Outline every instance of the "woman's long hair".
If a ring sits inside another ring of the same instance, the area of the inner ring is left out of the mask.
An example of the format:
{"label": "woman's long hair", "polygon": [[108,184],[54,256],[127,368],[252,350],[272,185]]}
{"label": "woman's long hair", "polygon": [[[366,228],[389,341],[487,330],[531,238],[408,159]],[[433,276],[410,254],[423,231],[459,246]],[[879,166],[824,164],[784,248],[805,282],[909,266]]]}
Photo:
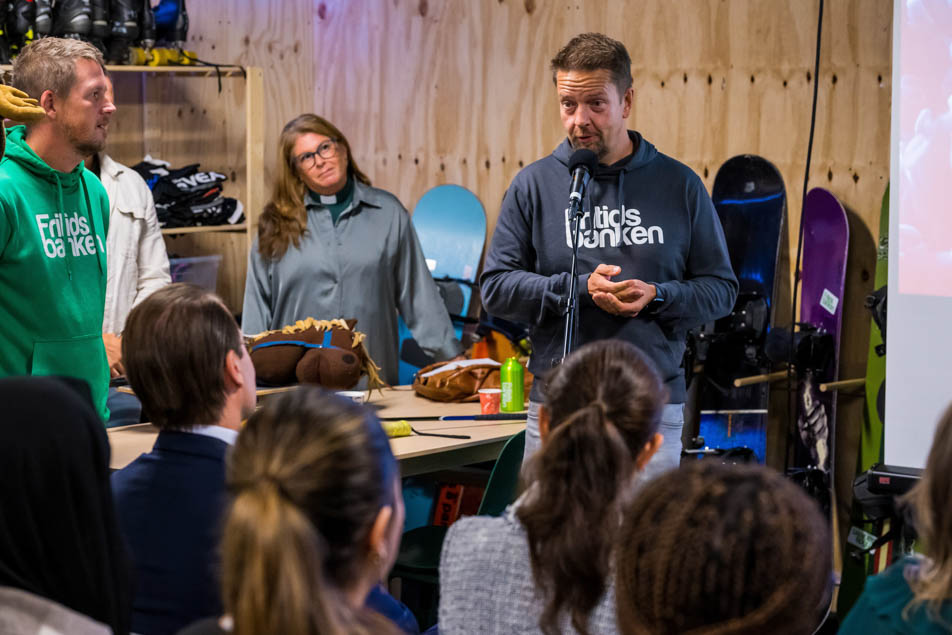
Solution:
{"label": "woman's long hair", "polygon": [[334,140],[340,145],[339,150],[348,162],[347,176],[370,186],[370,180],[357,166],[347,139],[340,130],[327,120],[315,114],[302,114],[286,124],[280,135],[276,176],[271,199],[258,220],[258,248],[261,256],[269,260],[280,259],[292,243],[297,248],[307,225],[305,202],[307,188],[299,176],[293,153],[294,146],[300,136],[309,133],[319,134]]}
{"label": "woman's long hair", "polygon": [[559,632],[559,618],[566,611],[576,631],[586,635],[589,616],[606,590],[613,542],[620,520],[620,503],[631,488],[638,457],[656,432],[667,393],[651,362],[635,347],[619,340],[604,340],[582,346],[547,377],[545,407],[550,416],[550,429],[545,443],[528,467],[533,491],[515,513],[527,531],[533,576],[545,599],[539,627],[547,634]]}
{"label": "woman's long hair", "polygon": [[925,605],[931,619],[939,621],[942,604],[952,599],[952,428],[952,406],[943,415],[938,424],[922,478],[904,499],[913,506],[917,532],[923,543],[926,556],[917,565],[909,567],[905,574],[915,595],[903,612],[905,617],[918,606]]}
{"label": "woman's long hair", "polygon": [[810,635],[823,617],[831,593],[831,541],[828,525],[818,506],[799,486],[772,469],[751,465],[725,465],[710,459],[686,464],[647,483],[627,510],[616,548],[616,602],[619,630],[625,635]]}
{"label": "woman's long hair", "polygon": [[236,635],[259,635],[266,632],[290,635],[394,633],[395,626],[369,609],[353,609],[343,593],[360,580],[375,557],[367,551],[368,536],[382,506],[394,505],[394,491],[398,470],[386,436],[376,418],[362,407],[314,388],[302,388],[270,400],[249,421],[239,436],[227,466],[227,483],[232,500],[226,519],[222,548],[223,598],[226,612],[232,616]]}

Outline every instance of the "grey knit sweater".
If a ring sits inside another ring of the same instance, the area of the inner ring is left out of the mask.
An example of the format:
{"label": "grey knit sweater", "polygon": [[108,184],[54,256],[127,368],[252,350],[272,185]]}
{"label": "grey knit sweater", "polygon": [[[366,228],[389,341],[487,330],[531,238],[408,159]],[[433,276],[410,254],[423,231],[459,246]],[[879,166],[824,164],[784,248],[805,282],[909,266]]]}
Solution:
{"label": "grey knit sweater", "polygon": [[[439,628],[441,635],[541,633],[538,623],[544,603],[536,588],[531,568],[526,531],[513,513],[521,499],[506,510],[502,517],[472,517],[459,520],[448,531],[443,547],[440,568]],[[588,620],[592,634],[617,634],[615,615],[614,586],[612,582]],[[568,615],[563,615],[561,633],[574,634]]]}
{"label": "grey knit sweater", "polygon": [[112,635],[113,631],[107,626],[50,600],[16,588],[0,586],[0,633],[6,635]]}

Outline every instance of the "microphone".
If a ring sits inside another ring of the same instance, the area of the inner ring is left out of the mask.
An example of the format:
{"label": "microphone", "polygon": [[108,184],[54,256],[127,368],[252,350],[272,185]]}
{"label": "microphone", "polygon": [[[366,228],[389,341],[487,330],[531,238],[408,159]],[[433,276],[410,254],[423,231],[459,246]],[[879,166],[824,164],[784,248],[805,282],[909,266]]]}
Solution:
{"label": "microphone", "polygon": [[581,222],[583,214],[582,205],[582,198],[587,185],[598,164],[598,157],[592,150],[582,148],[574,151],[569,160],[568,167],[572,177],[568,214],[566,220],[573,219],[573,229],[572,254],[568,293],[565,299],[565,327],[562,360],[575,348],[577,339],[578,309],[576,302],[578,279],[578,250]]}
{"label": "microphone", "polygon": [[580,204],[586,187],[598,164],[598,157],[592,150],[582,148],[577,150],[571,155],[568,166],[570,172],[572,176],[570,196],[570,202],[577,209]]}

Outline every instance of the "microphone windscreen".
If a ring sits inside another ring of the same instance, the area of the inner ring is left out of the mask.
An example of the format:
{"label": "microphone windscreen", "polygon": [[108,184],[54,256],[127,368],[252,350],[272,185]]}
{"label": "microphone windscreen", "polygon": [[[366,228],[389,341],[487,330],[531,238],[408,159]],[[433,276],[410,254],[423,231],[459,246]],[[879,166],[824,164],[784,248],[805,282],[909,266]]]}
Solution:
{"label": "microphone windscreen", "polygon": [[575,151],[570,157],[568,166],[570,174],[573,174],[578,167],[583,166],[586,168],[589,174],[593,174],[598,164],[598,156],[591,150],[583,148]]}

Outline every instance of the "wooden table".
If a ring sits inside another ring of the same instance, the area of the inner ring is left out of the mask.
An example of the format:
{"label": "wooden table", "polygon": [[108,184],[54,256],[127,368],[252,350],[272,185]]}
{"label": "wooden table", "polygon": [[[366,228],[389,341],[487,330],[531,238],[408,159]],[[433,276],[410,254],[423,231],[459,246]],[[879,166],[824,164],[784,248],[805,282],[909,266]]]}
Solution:
{"label": "wooden table", "polygon": [[[508,438],[524,429],[526,422],[487,422],[465,421],[459,422],[419,421],[410,423],[419,432],[443,432],[452,434],[469,435],[471,439],[454,439],[413,435],[391,439],[391,447],[400,464],[403,476],[410,476],[495,459]],[[470,415],[479,413],[479,403],[456,404],[435,402],[419,397],[407,386],[372,393],[368,404],[381,417],[406,417],[448,415]],[[157,435],[157,429],[149,423],[107,429],[111,450],[111,468],[120,469],[143,453],[150,451]]]}

